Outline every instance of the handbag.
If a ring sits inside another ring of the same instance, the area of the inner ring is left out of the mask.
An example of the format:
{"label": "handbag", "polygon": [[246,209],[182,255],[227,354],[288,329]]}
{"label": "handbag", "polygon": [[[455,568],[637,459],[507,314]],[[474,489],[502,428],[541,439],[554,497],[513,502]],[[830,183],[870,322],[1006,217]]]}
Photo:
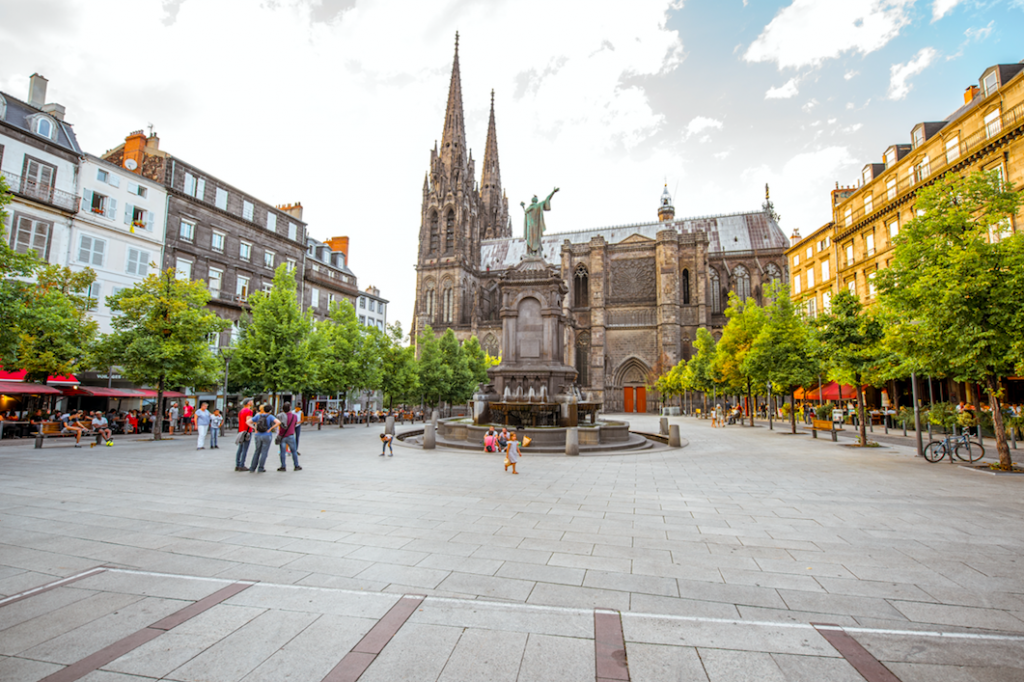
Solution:
{"label": "handbag", "polygon": [[532,441],[532,439],[528,436],[524,436],[522,443],[522,446],[525,447],[529,446]]}
{"label": "handbag", "polygon": [[248,431],[239,432],[239,433],[235,440],[235,444],[238,445],[249,442],[251,435]]}

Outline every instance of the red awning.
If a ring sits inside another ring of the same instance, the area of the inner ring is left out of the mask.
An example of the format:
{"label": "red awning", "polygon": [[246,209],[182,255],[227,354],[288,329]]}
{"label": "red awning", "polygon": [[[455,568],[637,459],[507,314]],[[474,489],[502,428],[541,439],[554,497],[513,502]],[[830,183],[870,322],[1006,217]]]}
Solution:
{"label": "red awning", "polygon": [[63,390],[64,395],[71,397],[82,395],[98,397],[121,398],[134,398],[141,397],[141,392],[133,389],[124,389],[79,385],[81,386],[67,388]]}
{"label": "red awning", "polygon": [[[157,391],[152,389],[135,389],[138,395],[133,397],[157,398]],[[167,390],[162,394],[166,398],[182,398],[186,397],[186,394],[180,392]]]}
{"label": "red awning", "polygon": [[[12,372],[0,369],[0,381],[6,381],[23,382],[27,374],[26,370],[21,370]],[[74,375],[68,376],[49,376],[46,383],[63,384],[76,384],[80,383]]]}
{"label": "red awning", "polygon": [[0,394],[15,395],[44,395],[61,394],[60,390],[45,385],[15,381],[0,381]]}

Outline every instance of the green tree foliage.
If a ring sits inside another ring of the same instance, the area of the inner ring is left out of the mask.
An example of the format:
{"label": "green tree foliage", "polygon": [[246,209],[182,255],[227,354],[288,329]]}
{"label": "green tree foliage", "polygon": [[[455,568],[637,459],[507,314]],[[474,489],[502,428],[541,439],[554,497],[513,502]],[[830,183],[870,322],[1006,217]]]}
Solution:
{"label": "green tree foliage", "polygon": [[446,387],[451,381],[451,369],[443,364],[438,341],[431,327],[427,325],[418,339],[419,356],[417,366],[418,379],[424,402],[431,407],[437,406],[442,399]]}
{"label": "green tree foliage", "polygon": [[843,290],[832,299],[830,311],[819,316],[815,321],[818,331],[818,353],[830,378],[841,384],[852,384],[856,391],[861,446],[867,446],[866,419],[863,385],[868,376],[878,374],[880,365],[886,364],[889,354],[883,346],[883,325],[875,315],[865,310],[857,297],[851,291]]}
{"label": "green tree foliage", "polygon": [[[209,300],[209,292],[201,281],[177,280],[174,268],[154,273],[133,287],[122,290],[106,299],[114,316],[112,322],[113,332],[102,340],[98,355],[118,358],[122,373],[135,384],[157,386],[157,412],[163,413],[163,393],[167,387],[216,385],[224,364],[210,349],[209,336],[229,328],[231,323],[221,319],[204,307]],[[158,418],[154,425],[153,438],[160,441],[162,420]]]}
{"label": "green tree foliage", "polygon": [[25,370],[27,381],[45,382],[49,375],[67,375],[77,370],[86,359],[86,352],[95,337],[97,325],[87,313],[96,303],[86,296],[86,292],[95,279],[95,273],[90,268],[76,273],[65,267],[47,265],[36,271],[36,281],[27,293],[18,327],[18,341],[15,360],[10,366]]}
{"label": "green tree foliage", "polygon": [[467,361],[468,368],[474,384],[489,383],[487,372],[488,367],[486,354],[475,335],[470,337],[467,341],[463,343],[462,349]]}
{"label": "green tree foliage", "polygon": [[274,395],[275,404],[278,393],[300,389],[313,383],[314,366],[309,351],[309,342],[312,329],[312,315],[301,311],[296,297],[297,287],[295,274],[283,263],[276,270],[270,293],[256,292],[248,297],[251,309],[249,322],[243,328],[232,358],[232,371],[249,384],[257,385]]}
{"label": "green tree foliage", "polygon": [[402,346],[404,336],[400,322],[387,326],[386,343],[382,348],[381,361],[381,376],[380,387],[389,410],[396,401],[408,403],[418,398],[415,351],[412,346]]}
{"label": "green tree foliage", "polygon": [[765,310],[751,297],[742,302],[735,293],[730,293],[729,300],[725,313],[729,320],[716,347],[711,370],[716,379],[732,392],[747,394],[750,411],[751,426],[755,425],[752,392],[752,385],[761,383],[765,378],[752,373],[744,361],[765,322]]}
{"label": "green tree foliage", "polygon": [[451,329],[447,329],[439,341],[439,353],[441,361],[449,371],[445,375],[446,381],[442,386],[441,399],[445,401],[450,405],[465,403],[472,397],[476,384],[465,353]]}
{"label": "green tree foliage", "polygon": [[708,412],[707,405],[707,394],[718,388],[713,369],[713,365],[716,349],[716,341],[709,331],[704,327],[698,328],[694,345],[696,352],[687,364],[686,371],[682,376],[689,390],[699,391],[703,393],[703,414],[705,418]]}
{"label": "green tree foliage", "polygon": [[1000,180],[996,173],[978,173],[962,177],[952,176],[918,191],[916,206],[918,216],[904,226],[897,237],[891,267],[879,273],[880,302],[895,318],[890,343],[903,355],[916,359],[924,367],[937,369],[957,380],[982,384],[987,388],[1001,468],[1013,467],[1001,407],[1001,379],[1024,370],[1024,234],[1010,232],[1011,218],[1020,210],[1021,198],[1011,185]]}
{"label": "green tree foliage", "polygon": [[20,329],[23,314],[26,310],[30,293],[34,285],[28,280],[42,264],[33,251],[23,255],[11,248],[5,226],[7,215],[5,207],[9,204],[11,197],[4,178],[0,175],[0,364],[9,369],[14,369],[18,361],[17,350],[20,343]]}
{"label": "green tree foliage", "polygon": [[[360,383],[362,375],[362,356],[364,347],[363,330],[357,319],[355,309],[350,301],[345,298],[331,307],[329,318],[317,324],[312,346],[317,354],[310,359],[317,367],[315,383],[323,393],[333,395],[341,393],[345,396]],[[343,427],[343,419],[338,419],[339,427]]]}
{"label": "green tree foliage", "polygon": [[[781,389],[786,393],[792,394],[796,388],[808,385],[816,380],[819,366],[813,355],[813,346],[810,327],[799,313],[789,295],[788,285],[772,289],[769,295],[770,304],[765,311],[765,322],[755,338],[744,360],[744,371],[771,382],[774,389]],[[795,410],[789,409],[792,433],[796,434]]]}

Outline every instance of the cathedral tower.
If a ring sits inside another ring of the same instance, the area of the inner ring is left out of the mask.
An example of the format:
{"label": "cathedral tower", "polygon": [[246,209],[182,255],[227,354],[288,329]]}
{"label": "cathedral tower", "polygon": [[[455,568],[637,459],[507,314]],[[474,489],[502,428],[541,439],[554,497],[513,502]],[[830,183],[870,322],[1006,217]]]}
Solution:
{"label": "cathedral tower", "polygon": [[484,156],[480,192],[482,212],[482,239],[503,238],[511,238],[511,228],[508,212],[508,200],[502,189],[497,141],[494,105],[494,92],[492,89],[490,116]]}

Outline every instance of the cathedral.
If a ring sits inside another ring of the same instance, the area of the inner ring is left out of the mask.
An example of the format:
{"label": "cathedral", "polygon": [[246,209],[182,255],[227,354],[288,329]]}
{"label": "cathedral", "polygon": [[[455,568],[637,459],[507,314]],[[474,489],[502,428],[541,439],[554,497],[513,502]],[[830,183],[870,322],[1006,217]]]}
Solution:
{"label": "cathedral", "polygon": [[[762,302],[766,286],[775,281],[787,282],[786,239],[767,193],[760,211],[676,219],[672,198],[666,186],[650,220],[633,224],[545,234],[541,241],[543,259],[560,273],[568,293],[561,304],[567,320],[564,362],[577,370],[577,383],[609,412],[656,412],[659,398],[647,389],[657,375],[690,356],[698,327],[706,327],[718,338],[727,321],[724,312],[729,292]],[[502,355],[501,281],[526,255],[526,240],[513,237],[507,198],[501,186],[493,90],[481,178],[477,184],[475,162],[466,144],[457,38],[441,144],[432,150],[423,189],[415,306],[412,332],[414,340],[429,325],[438,334],[450,328],[461,341],[475,335],[489,355]]]}

